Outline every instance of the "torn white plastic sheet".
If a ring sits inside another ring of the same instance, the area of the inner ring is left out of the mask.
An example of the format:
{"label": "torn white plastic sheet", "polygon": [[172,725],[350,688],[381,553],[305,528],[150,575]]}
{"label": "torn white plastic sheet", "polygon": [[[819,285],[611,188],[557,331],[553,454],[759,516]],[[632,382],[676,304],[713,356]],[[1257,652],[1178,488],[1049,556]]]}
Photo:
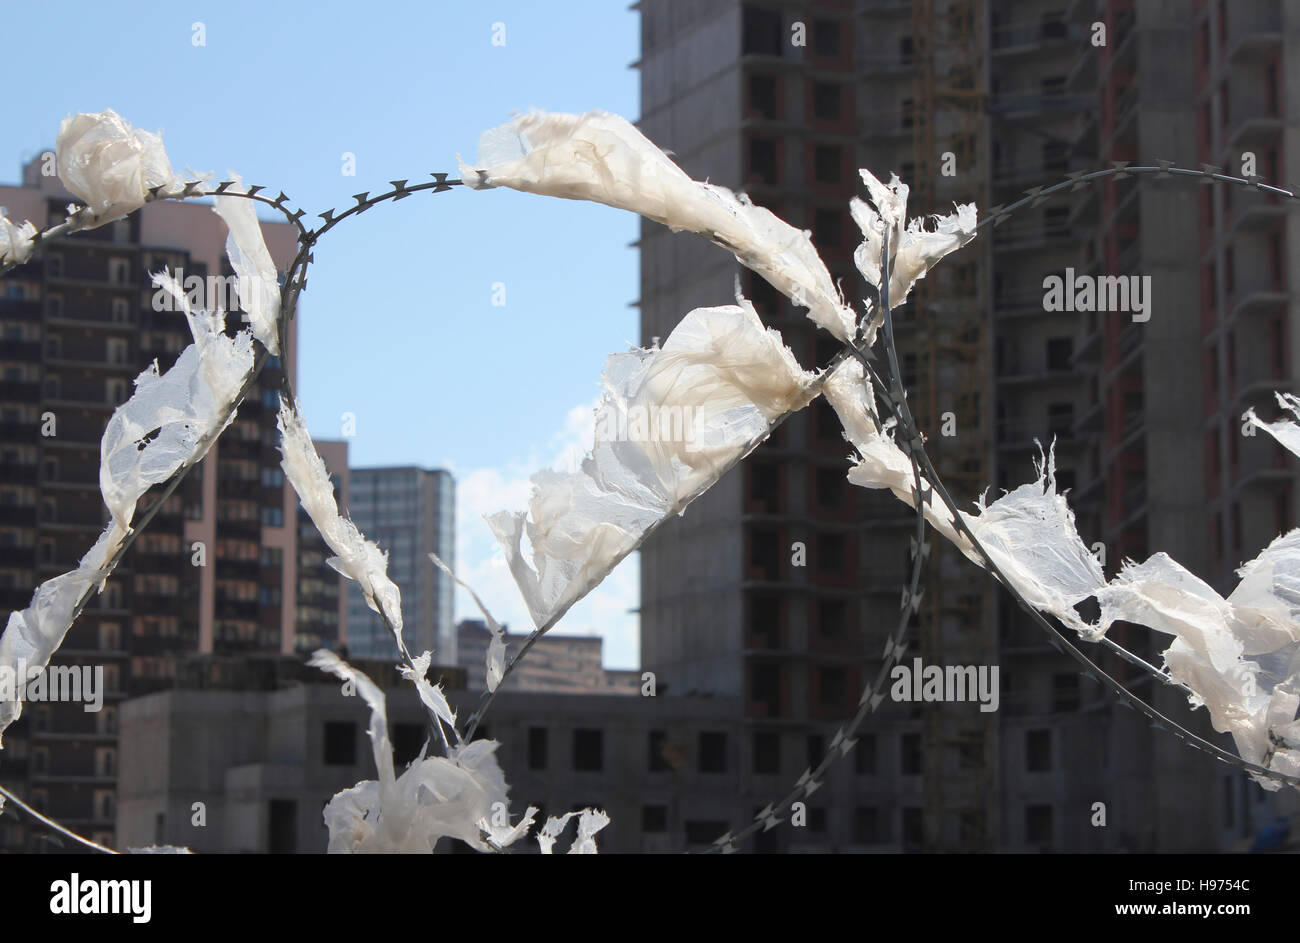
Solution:
{"label": "torn white plastic sheet", "polygon": [[[845,437],[857,449],[848,476],[850,482],[863,488],[887,488],[901,501],[915,508],[915,479],[911,461],[892,436],[893,420],[877,425],[874,395],[862,364],[855,359],[844,362],[827,380],[822,391],[845,429]],[[927,521],[970,556],[974,553],[966,539],[956,531],[953,516],[933,492],[922,506]],[[922,486],[927,489],[930,483],[921,475]]]}
{"label": "torn white plastic sheet", "polygon": [[452,748],[449,757],[418,757],[401,775],[396,777],[387,729],[386,701],[382,691],[364,674],[326,650],[318,650],[308,663],[353,683],[371,710],[370,730],[379,780],[367,780],[335,795],[325,807],[323,819],[329,831],[329,853],[429,853],[441,837],[458,838],[480,851],[496,850],[522,837],[538,810],[530,807],[516,826],[509,823],[507,784],[494,753],[500,744],[491,740],[478,740]]}
{"label": "torn white plastic sheet", "polygon": [[[1300,667],[1293,627],[1277,636],[1259,626],[1282,606],[1294,608],[1294,574],[1300,565],[1296,531],[1273,542],[1261,556],[1238,572],[1246,577],[1227,601],[1164,553],[1155,554],[1141,565],[1130,562],[1098,596],[1102,606],[1101,630],[1118,621],[1136,623],[1176,637],[1162,657],[1170,676],[1190,688],[1192,704],[1206,706],[1215,730],[1231,734],[1242,758],[1292,776],[1300,773],[1300,743],[1287,742],[1287,730],[1294,727],[1300,699]],[[1256,776],[1264,788],[1276,791],[1281,784]],[[1247,647],[1268,649],[1248,655]]]}
{"label": "torn white plastic sheet", "polygon": [[[963,520],[1006,579],[1029,604],[1076,630],[1085,640],[1096,641],[1117,621],[1134,623],[1175,637],[1162,656],[1170,677],[1189,688],[1192,706],[1206,706],[1216,731],[1231,733],[1242,758],[1288,775],[1300,775],[1300,728],[1296,720],[1300,691],[1300,530],[1278,538],[1256,559],[1238,571],[1242,581],[1227,601],[1164,553],[1157,553],[1141,565],[1131,562],[1108,584],[1099,564],[1077,533],[1074,517],[1064,496],[1056,493],[1053,455],[1051,449],[1039,462],[1039,479],[1005,494],[987,506],[981,498],[974,514],[962,512]],[[848,480],[863,487],[886,488],[911,506],[914,477],[910,461],[888,433],[876,426],[874,396],[855,360],[842,367],[826,384],[826,394],[858,452]],[[981,558],[965,538],[957,534],[945,508],[926,506],[927,519],[978,564]],[[1083,621],[1073,606],[1091,596],[1099,601],[1102,616],[1096,626]],[[1264,788],[1279,789],[1278,783],[1257,776]]]}
{"label": "torn white plastic sheet", "polygon": [[160,376],[157,361],[137,377],[133,394],[110,418],[101,441],[100,487],[106,506],[124,530],[130,527],[138,499],[152,486],[169,480],[176,471],[201,457],[200,443],[210,442],[234,419],[236,401],[254,366],[251,335],[241,330],[233,339],[225,334],[223,313],[192,312],[181,285],[169,275],[153,275],[154,284],[170,294],[185,313],[195,343],[187,346],[170,369]]}
{"label": "torn white plastic sheet", "polygon": [[158,135],[133,128],[111,109],[101,113],[82,113],[63,120],[56,142],[56,161],[58,177],[67,189],[86,203],[94,215],[96,227],[121,217],[144,205],[152,188],[162,187],[165,194],[181,188]]}
{"label": "torn white plastic sheet", "polygon": [[1296,456],[1300,456],[1300,425],[1295,420],[1300,418],[1300,398],[1293,394],[1274,391],[1279,407],[1289,411],[1295,419],[1280,419],[1269,424],[1259,419],[1252,406],[1242,417],[1250,424],[1267,432]]}
{"label": "torn white plastic sheet", "polygon": [[399,665],[399,670],[403,677],[415,684],[420,699],[436,720],[446,723],[459,738],[455,725],[456,716],[445,696],[441,686],[430,683],[427,678],[427,673],[431,663],[432,653],[427,651],[414,658],[411,666]]}
{"label": "torn white plastic sheet", "polygon": [[[225,250],[237,277],[237,291],[241,308],[246,313],[254,336],[275,356],[280,356],[279,335],[280,296],[278,274],[262,232],[253,201],[243,197],[219,195],[214,198],[214,211],[223,219],[229,230]],[[235,186],[226,192],[246,192],[240,176],[231,174]]]}
{"label": "torn white plastic sheet", "polygon": [[491,636],[486,655],[485,677],[489,692],[495,691],[504,677],[506,652],[504,627],[496,620],[473,588],[455,574],[437,554],[430,552],[429,556],[434,564],[444,571],[449,577],[468,592],[483,615]]}
{"label": "torn white plastic sheet", "polygon": [[0,264],[23,264],[30,258],[33,247],[33,241],[38,232],[30,221],[25,221],[20,225],[12,223],[4,214],[4,210],[0,206]]}
{"label": "torn white plastic sheet", "polygon": [[282,398],[277,422],[281,435],[282,468],[315,526],[335,555],[326,562],[337,571],[358,583],[369,607],[384,616],[394,634],[400,651],[404,648],[400,590],[387,574],[387,554],[360,532],[353,522],[341,516],[327,469],[317,452],[296,403],[291,405]]}
{"label": "torn white plastic sheet", "polygon": [[[172,294],[184,311],[194,339],[168,371],[159,376],[157,363],[137,377],[134,394],[112,414],[101,441],[100,488],[112,520],[99,539],[82,559],[77,569],[40,584],[28,609],[11,614],[0,644],[0,665],[15,672],[20,664],[30,668],[44,668],[70,629],[78,600],[94,585],[101,589],[108,574],[108,563],[126,540],[138,501],[151,486],[167,481],[180,469],[198,462],[235,414],[235,404],[253,366],[252,336],[242,331],[233,338],[223,334],[223,317],[190,310],[181,286],[168,275],[158,275],[154,283]],[[0,732],[22,713],[19,700],[0,703]]]}
{"label": "torn white plastic sheet", "polygon": [[93,586],[102,589],[109,572],[108,563],[118,551],[127,536],[127,530],[112,520],[75,569],[38,585],[27,610],[11,612],[4,633],[0,637],[0,669],[20,680],[13,700],[0,701],[0,739],[7,727],[22,715],[21,688],[26,679],[22,669],[43,669],[63,641],[72,623],[77,603]]}
{"label": "torn white plastic sheet", "polygon": [[1056,492],[1054,451],[1051,447],[1038,461],[1038,480],[1020,486],[986,506],[982,497],[977,501],[978,515],[962,514],[966,524],[1004,576],[1033,607],[1056,616],[1063,623],[1085,635],[1092,631],[1073,606],[1095,594],[1106,582],[1099,561],[1078,536],[1074,516],[1064,496]]}
{"label": "torn white plastic sheet", "polygon": [[503,187],[555,197],[597,202],[638,213],[677,231],[692,231],[731,251],[742,264],[764,277],[797,305],[809,308],[809,318],[843,340],[852,336],[856,324],[853,312],[843,301],[807,232],[794,228],[769,211],[723,187],[693,180],[624,118],[601,110],[580,115],[538,112],[523,115],[482,135],[475,167],[459,164],[463,181],[473,188]]}
{"label": "torn white plastic sheet", "polygon": [[865,169],[861,169],[860,175],[869,192],[871,205],[857,198],[851,200],[850,213],[864,235],[864,241],[855,252],[855,263],[867,282],[880,289],[883,236],[887,230],[890,235],[890,308],[898,307],[905,301],[916,281],[924,277],[928,269],[945,256],[974,239],[977,220],[975,203],[956,205],[954,214],[934,217],[934,229],[928,229],[922,218],[906,219],[906,207],[909,188],[894,174],[887,186]]}
{"label": "torn white plastic sheet", "polygon": [[610,823],[609,817],[601,810],[588,808],[548,819],[536,836],[541,853],[545,855],[553,854],[554,845],[569,821],[575,816],[579,817],[577,833],[566,854],[599,854],[595,837],[597,833]]}
{"label": "torn white plastic sheet", "polygon": [[736,306],[696,309],[683,319],[661,348],[637,349],[607,358],[603,377],[605,392],[596,410],[595,439],[591,453],[576,472],[541,471],[532,477],[534,487],[527,512],[500,512],[487,516],[534,621],[539,628],[594,587],[658,520],[684,509],[687,502],[718,478],[724,468],[765,435],[775,417],[806,404],[815,375],[803,371],[776,332],[765,329],[751,305],[740,297]]}

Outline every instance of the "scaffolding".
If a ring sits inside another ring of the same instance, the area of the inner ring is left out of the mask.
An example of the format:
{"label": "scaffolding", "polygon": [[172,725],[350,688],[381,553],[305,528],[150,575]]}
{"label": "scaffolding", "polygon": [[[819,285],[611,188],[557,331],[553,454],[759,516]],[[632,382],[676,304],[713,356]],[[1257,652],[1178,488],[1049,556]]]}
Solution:
{"label": "scaffolding", "polygon": [[[913,408],[937,471],[959,500],[970,500],[989,483],[992,434],[984,415],[992,399],[986,323],[990,253],[978,241],[918,282],[910,300],[915,371]],[[915,171],[910,182],[912,215],[950,212],[953,201],[987,206],[989,170],[986,134],[987,41],[985,0],[912,0],[915,60],[912,122]],[[979,711],[972,703],[927,703],[923,715],[923,845],[927,851],[986,851],[994,848],[996,835],[997,713]],[[920,657],[925,665],[992,665],[996,657],[996,628],[992,615],[992,581],[943,541],[930,541],[919,620]]]}

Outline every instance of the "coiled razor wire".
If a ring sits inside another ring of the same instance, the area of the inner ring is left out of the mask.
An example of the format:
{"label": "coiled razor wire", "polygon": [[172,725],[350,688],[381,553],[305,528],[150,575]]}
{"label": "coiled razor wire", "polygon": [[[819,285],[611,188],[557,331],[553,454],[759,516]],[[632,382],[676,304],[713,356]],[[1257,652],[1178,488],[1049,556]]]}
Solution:
{"label": "coiled razor wire", "polygon": [[[723,834],[706,851],[728,853],[759,830],[768,831],[782,821],[778,816],[801,798],[811,796],[832,764],[855,747],[860,725],[881,706],[888,673],[906,650],[910,619],[919,609],[922,566],[927,553],[924,508],[936,492],[951,514],[956,528],[992,574],[1045,632],[1052,647],[1069,655],[1122,703],[1146,715],[1155,727],[1230,765],[1271,780],[1300,787],[1300,778],[1251,762],[1201,738],[1153,708],[1082,653],[1047,617],[1030,605],[976,539],[926,453],[923,438],[908,407],[896,348],[888,287],[891,273],[888,229],[883,240],[878,310],[883,312],[887,383],[876,369],[878,358],[864,343],[868,312],[850,342],[845,342],[805,391],[814,398],[835,370],[851,357],[862,363],[869,383],[889,394],[880,400],[901,431],[900,447],[907,452],[913,471],[912,503],[917,513],[916,531],[909,540],[913,567],[903,591],[897,633],[886,638],[880,671],[862,690],[856,714],[837,730],[818,764],[805,769],[785,798],[768,803],[743,830]],[[377,204],[398,201],[420,192],[444,193],[464,183],[444,173],[432,173],[433,181],[410,185],[408,180],[389,181],[392,189],[372,197],[369,192],[354,195],[355,204],[340,212],[332,208],[316,216],[323,221],[314,230],[302,224],[303,209],[291,210],[283,190],[273,199],[262,195],[266,187],[252,186],[243,192],[231,190],[233,180],[205,190],[201,181],[187,183],[180,194],[164,195],[158,187],[150,191],[145,203],[226,195],[254,200],[278,210],[296,230],[298,249],[281,288],[281,394],[294,403],[286,332],[305,287],[316,241],[343,220],[361,214]],[[1096,172],[1071,172],[1058,184],[1029,188],[1021,200],[992,207],[975,228],[997,227],[1019,209],[1036,206],[1058,193],[1075,191],[1101,180],[1144,176],[1244,186],[1269,195],[1300,201],[1295,192],[1263,183],[1259,176],[1229,176],[1212,164],[1193,171],[1160,159],[1155,165],[1132,166],[1124,160]],[[110,572],[217,436],[204,439],[194,459],[176,471],[105,566]],[[32,247],[92,228],[96,220],[84,206],[61,223],[33,236]],[[116,851],[86,839],[29,806],[0,785],[0,794],[47,827],[93,850],[109,854]],[[1169,675],[1104,636],[1091,640],[1166,685],[1189,690]],[[516,654],[507,661],[497,691],[535,644],[567,614],[571,602],[530,634]],[[747,458],[797,408],[779,416],[720,471],[719,478]],[[254,366],[229,412],[235,412],[267,363],[269,351],[259,346]],[[496,697],[487,691],[466,726],[465,740],[470,740]],[[610,569],[641,547],[672,514],[650,526],[632,547],[613,560]],[[93,586],[85,591],[72,611],[74,623],[93,594]],[[388,623],[408,668],[413,661],[399,633]],[[432,722],[445,749],[448,743],[440,723]],[[683,508],[708,489],[711,483],[689,496]],[[0,276],[17,265],[11,262],[0,264]],[[600,581],[595,579],[576,598],[581,599]],[[882,429],[880,417],[872,410],[871,419]]]}
{"label": "coiled razor wire", "polygon": [[[881,668],[874,681],[863,687],[856,714],[837,730],[818,764],[805,769],[790,792],[779,801],[769,802],[741,831],[723,833],[705,853],[732,853],[738,844],[761,830],[767,831],[781,823],[778,814],[819,788],[829,767],[857,744],[856,735],[867,715],[876,711],[884,699],[885,680],[892,666],[906,650],[910,617],[919,607],[918,589],[925,553],[923,504],[934,490],[952,515],[956,528],[984,562],[984,568],[1006,587],[1017,603],[1045,631],[1052,647],[1069,655],[1124,705],[1146,715],[1154,728],[1172,733],[1175,737],[1225,763],[1278,782],[1300,787],[1300,778],[1248,761],[1189,731],[1142,700],[1080,651],[1044,614],[1029,604],[975,537],[925,451],[924,440],[908,408],[897,355],[888,293],[892,269],[889,256],[889,230],[885,229],[881,263],[880,302],[883,318],[888,383],[883,382],[875,367],[878,357],[861,343],[860,335],[841,351],[861,361],[870,383],[890,393],[881,400],[900,430],[895,439],[909,456],[913,470],[913,502],[918,512],[917,533],[911,545],[912,565],[910,578],[902,594],[900,623],[896,635],[886,637]],[[1221,173],[1222,168],[1204,163],[1199,171],[1176,167],[1171,161],[1159,160],[1155,165],[1131,166],[1129,161],[1115,161],[1110,168],[1089,172],[1072,172],[1056,185],[1031,187],[1019,201],[992,207],[975,228],[997,227],[1022,207],[1035,207],[1056,194],[1075,191],[1100,180],[1144,176],[1246,186],[1268,195],[1298,200],[1295,192],[1263,183],[1259,176],[1238,177]],[[1164,684],[1189,692],[1185,685],[1103,635],[1092,641]],[[923,466],[931,488],[926,488],[919,475]],[[827,372],[840,365],[837,355]],[[1272,756],[1272,745],[1264,761]]]}

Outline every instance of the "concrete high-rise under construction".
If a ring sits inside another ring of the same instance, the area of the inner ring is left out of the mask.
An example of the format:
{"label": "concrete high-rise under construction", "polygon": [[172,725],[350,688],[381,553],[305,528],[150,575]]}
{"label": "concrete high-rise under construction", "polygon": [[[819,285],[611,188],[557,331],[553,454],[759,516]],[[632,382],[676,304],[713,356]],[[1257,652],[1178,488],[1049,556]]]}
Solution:
{"label": "concrete high-rise under construction", "polygon": [[[1068,174],[1116,163],[1239,166],[1249,158],[1267,183],[1300,181],[1300,152],[1282,145],[1298,128],[1282,91],[1300,88],[1300,64],[1285,41],[1300,29],[1300,3],[894,0],[823,2],[642,0],[641,129],[696,178],[732,187],[807,230],[850,301],[867,293],[851,259],[860,237],[846,212],[862,167],[910,184],[909,217],[951,212],[953,202],[976,201],[982,216]],[[1232,571],[1292,525],[1296,469],[1271,442],[1241,435],[1240,413],[1253,404],[1272,417],[1271,390],[1296,388],[1296,312],[1287,274],[1296,267],[1295,210],[1252,192],[1133,176],[1108,180],[1023,209],[938,265],[895,313],[904,384],[938,471],[966,508],[988,486],[1011,488],[1034,479],[1035,439],[1050,446],[1082,535],[1112,576],[1123,560],[1165,550],[1223,593],[1236,584]],[[1122,708],[1079,672],[997,584],[934,537],[908,655],[929,664],[1000,666],[1000,710],[982,714],[974,704],[887,705],[867,722],[853,756],[808,800],[822,834],[794,836],[790,825],[760,833],[758,846],[956,850],[1208,850],[1234,847],[1273,814],[1269,794]],[[831,410],[819,401],[781,426],[769,441],[645,545],[642,554],[642,665],[672,694],[705,693],[734,699],[745,728],[739,759],[745,771],[731,826],[742,826],[818,758],[878,667],[910,566],[911,511],[891,496],[845,483],[847,445]],[[807,367],[826,364],[836,345],[731,255],[646,221],[640,237],[642,342],[665,336],[690,308],[730,301],[735,281]],[[1150,277],[1145,311],[1048,311],[1044,280],[1065,275]],[[1224,742],[1181,693],[1083,644],[1107,671],[1200,735]],[[1167,642],[1119,625],[1113,637],[1150,661]]]}

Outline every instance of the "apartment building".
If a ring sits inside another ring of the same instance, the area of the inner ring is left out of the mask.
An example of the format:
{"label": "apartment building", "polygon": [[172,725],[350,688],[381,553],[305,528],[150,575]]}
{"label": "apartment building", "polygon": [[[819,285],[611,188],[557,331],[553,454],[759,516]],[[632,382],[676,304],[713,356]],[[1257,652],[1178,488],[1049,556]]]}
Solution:
{"label": "apartment building", "polygon": [[[549,633],[536,641],[525,659],[511,674],[509,685],[511,691],[586,694],[639,694],[642,686],[641,672],[633,670],[606,669],[603,665],[603,637],[596,635],[574,635]],[[486,690],[486,657],[492,634],[482,620],[461,620],[457,625],[457,645],[458,663],[466,672],[468,690],[481,692]],[[505,632],[506,660],[513,659],[529,636]]]}
{"label": "apartment building", "polygon": [[[70,631],[54,663],[101,666],[107,691],[102,711],[87,714],[80,704],[33,704],[6,734],[0,779],[39,809],[97,841],[115,845],[115,787],[118,771],[118,708],[124,698],[174,684],[175,653],[291,652],[308,644],[334,647],[345,639],[346,619],[336,573],[324,567],[319,538],[301,537],[298,503],[279,466],[276,424],[281,363],[274,357],[217,444],[174,492]],[[191,339],[182,313],[155,310],[150,274],[164,269],[199,277],[232,275],[224,254],[226,228],[209,206],[163,202],[149,205],[126,219],[51,244],[0,280],[0,362],[0,604],[6,611],[25,609],[37,584],[73,568],[107,521],[98,483],[99,440],[114,408],[129,397],[135,377],[155,360],[165,371]],[[44,226],[62,220],[71,197],[53,177],[42,176],[40,158],[24,167],[22,184],[0,187],[0,202],[11,217]],[[0,849],[53,850],[53,846],[8,817],[0,827]],[[272,221],[263,227],[276,264],[285,269],[295,250],[293,227]],[[329,464],[346,494],[346,443],[327,446]],[[316,606],[319,619],[304,624],[298,599]],[[290,324],[289,350],[296,351],[296,324]],[[227,329],[239,328],[237,310]]]}
{"label": "apartment building", "polygon": [[[402,590],[405,645],[414,654],[432,650],[436,662],[456,664],[456,635],[453,617],[455,585],[449,575],[433,564],[428,554],[435,553],[450,567],[455,567],[455,484],[450,472],[412,467],[352,468],[348,512],[361,531],[388,553],[388,573]],[[381,617],[368,607],[358,586],[348,588],[349,653],[365,658],[396,658],[397,646]]]}
{"label": "apartment building", "polygon": [[[211,678],[220,659],[200,659],[182,671],[186,684],[129,701],[122,709],[123,770],[117,829],[124,844],[179,843],[199,852],[322,852],[328,841],[320,810],[334,793],[375,775],[364,703],[341,695],[336,681],[284,658],[273,668],[259,658],[240,660],[238,686],[198,682]],[[497,756],[509,785],[512,810],[518,815],[530,804],[540,808],[538,819],[589,806],[605,809],[612,821],[598,836],[602,853],[705,851],[732,823],[735,796],[749,777],[743,762],[743,723],[726,700],[704,697],[649,698],[594,694],[576,695],[505,690],[498,697],[477,736],[499,741]],[[900,847],[859,842],[874,834],[870,808],[861,811],[857,829],[845,835],[831,831],[822,792],[842,794],[854,779],[884,778],[897,761],[865,743],[859,764],[842,767],[810,801],[807,815],[785,847],[810,851],[900,851]],[[390,735],[399,771],[418,755],[428,735],[428,717],[409,684],[398,680],[392,663],[356,663],[386,690]],[[478,693],[463,688],[464,674],[435,668],[458,715],[467,716],[478,705]],[[762,775],[762,786],[779,791],[802,768],[804,756],[788,754]],[[438,851],[466,851],[465,845],[445,839]],[[202,825],[195,825],[195,802],[203,803]],[[531,837],[515,850],[537,851]],[[774,847],[765,835],[758,847]]]}
{"label": "apartment building", "polygon": [[[855,168],[898,174],[912,186],[909,215],[951,212],[952,201],[975,200],[983,213],[1019,200],[1028,189],[1119,162],[1238,165],[1246,145],[1255,148],[1261,178],[1285,170],[1287,44],[1295,15],[1290,4],[1186,4],[968,0],[642,3],[642,129],[695,177],[732,185],[807,230],[850,299],[865,293],[849,259],[859,239],[844,206],[860,189]],[[1285,209],[1253,193],[1128,177],[1025,208],[938,266],[896,313],[903,378],[935,464],[959,501],[972,502],[987,484],[1010,488],[1034,479],[1035,440],[1055,446],[1059,488],[1068,489],[1081,534],[1114,573],[1123,559],[1164,549],[1226,591],[1232,570],[1289,525],[1291,471],[1268,441],[1240,437],[1240,411],[1291,383]],[[888,705],[867,724],[879,743],[905,757],[897,776],[828,810],[835,830],[848,835],[860,814],[900,847],[936,850],[1195,850],[1232,847],[1273,813],[1259,789],[1112,704],[996,585],[957,555],[934,547],[909,654],[935,664],[999,664],[1003,706],[981,718],[970,705]],[[642,663],[677,691],[734,697],[743,720],[743,761],[752,772],[766,749],[804,752],[805,738],[824,738],[854,711],[861,683],[874,674],[910,568],[910,514],[890,496],[842,488],[845,449],[835,417],[820,403],[783,425],[768,442],[642,549]],[[834,348],[802,316],[726,254],[644,222],[640,239],[642,340],[665,336],[690,307],[725,302],[735,277],[806,366],[825,363]],[[1068,274],[1150,276],[1149,312],[1049,312],[1043,279]],[[1127,664],[1100,657],[1101,665],[1200,734],[1218,737],[1175,689],[1156,690]],[[1117,626],[1113,636],[1139,654],[1155,656],[1146,630]],[[775,795],[742,783],[734,824]],[[1096,802],[1109,809],[1106,827],[1093,824]],[[794,566],[796,544],[807,548],[807,567]]]}

